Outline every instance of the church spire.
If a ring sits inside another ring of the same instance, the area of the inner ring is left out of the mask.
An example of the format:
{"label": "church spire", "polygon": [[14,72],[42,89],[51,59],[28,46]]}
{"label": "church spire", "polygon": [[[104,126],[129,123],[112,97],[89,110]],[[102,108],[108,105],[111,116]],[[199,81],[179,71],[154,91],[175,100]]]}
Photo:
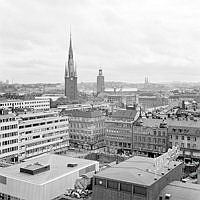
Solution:
{"label": "church spire", "polygon": [[70,77],[75,75],[74,61],[73,56],[72,42],[71,31],[70,34],[70,43],[69,47],[68,62],[68,72]]}

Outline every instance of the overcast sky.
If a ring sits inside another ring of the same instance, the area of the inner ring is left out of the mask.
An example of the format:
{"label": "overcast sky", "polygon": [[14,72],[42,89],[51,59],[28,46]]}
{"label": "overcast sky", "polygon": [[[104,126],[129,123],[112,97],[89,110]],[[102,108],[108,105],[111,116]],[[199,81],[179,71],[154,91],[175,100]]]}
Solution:
{"label": "overcast sky", "polygon": [[96,77],[99,67],[101,67],[105,76],[105,80],[110,81],[144,82],[144,77],[148,76],[151,82],[174,81],[200,81],[200,0],[83,0],[0,0],[0,80],[4,81],[7,79],[22,83],[48,82],[52,83],[57,82],[64,82],[64,64],[67,59],[69,44],[69,34],[71,25],[74,52],[77,65],[78,77],[78,82],[85,81],[96,81]]}

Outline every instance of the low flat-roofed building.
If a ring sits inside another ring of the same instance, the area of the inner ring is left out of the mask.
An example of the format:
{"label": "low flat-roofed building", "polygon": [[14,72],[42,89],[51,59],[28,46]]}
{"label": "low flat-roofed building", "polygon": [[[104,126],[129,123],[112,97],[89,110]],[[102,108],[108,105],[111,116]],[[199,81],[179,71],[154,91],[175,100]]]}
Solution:
{"label": "low flat-roofed building", "polygon": [[80,176],[89,172],[95,171],[99,171],[99,162],[94,161],[63,156],[51,154],[47,154],[30,159],[23,163],[17,164],[10,167],[0,169],[0,198],[4,199],[17,200],[51,200],[65,193],[67,189],[73,189],[76,181]]}
{"label": "low flat-roofed building", "polygon": [[182,169],[183,165],[181,162],[173,161],[170,162],[169,165],[161,167],[156,170],[155,163],[155,159],[144,157],[136,156],[127,160],[105,170],[98,173],[94,175],[93,188],[93,200],[128,200],[155,200],[159,194],[162,189],[169,183],[175,180],[180,180],[182,177]]}
{"label": "low flat-roofed building", "polygon": [[160,192],[160,193],[157,199],[155,200],[167,200],[165,199],[174,200],[199,200],[200,198],[200,186],[199,184],[189,183],[184,183],[180,181],[174,181],[170,183]]}

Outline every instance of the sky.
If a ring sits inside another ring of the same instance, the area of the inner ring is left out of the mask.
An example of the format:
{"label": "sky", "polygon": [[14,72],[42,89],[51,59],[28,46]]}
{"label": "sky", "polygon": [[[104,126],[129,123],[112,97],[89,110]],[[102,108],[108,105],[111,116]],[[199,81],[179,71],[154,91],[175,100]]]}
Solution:
{"label": "sky", "polygon": [[98,68],[102,69],[106,81],[120,81],[136,83],[143,82],[145,75],[149,77],[150,82],[167,82],[176,81],[199,82],[200,72],[200,0],[83,0],[0,0],[0,81],[8,80],[19,83],[49,83],[64,82],[64,68],[68,55],[70,29],[72,33],[72,42],[78,74],[78,82],[85,82],[96,81],[96,77],[98,73]]}

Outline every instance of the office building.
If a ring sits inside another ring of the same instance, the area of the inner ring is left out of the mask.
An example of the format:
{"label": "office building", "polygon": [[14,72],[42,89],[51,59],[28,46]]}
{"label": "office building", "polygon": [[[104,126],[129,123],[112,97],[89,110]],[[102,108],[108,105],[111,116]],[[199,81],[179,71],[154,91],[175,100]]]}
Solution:
{"label": "office building", "polygon": [[102,73],[102,69],[99,69],[99,73],[97,77],[97,94],[99,94],[103,92],[104,92],[105,87],[104,84],[104,77]]}
{"label": "office building", "polygon": [[5,115],[0,115],[0,159],[2,160],[14,162],[18,160],[18,141],[19,137],[18,132],[18,120],[17,120],[15,115],[13,114],[7,114]]}
{"label": "office building", "polygon": [[23,114],[18,116],[19,122],[19,159],[21,160],[51,151],[59,151],[66,150],[69,146],[69,124],[68,117],[64,116],[60,116],[57,112],[50,111],[46,112],[31,113]]}
{"label": "office building", "polygon": [[76,181],[81,175],[100,170],[99,169],[99,162],[94,161],[63,156],[50,154],[49,154],[30,159],[28,161],[5,168],[0,169],[0,199],[13,200],[53,200],[65,193],[67,189],[73,189]]}
{"label": "office building", "polygon": [[131,200],[155,200],[159,195],[162,189],[169,183],[176,180],[181,180],[182,174],[183,163],[175,161],[170,161],[167,165],[163,165],[157,168],[156,159],[137,156],[135,156],[127,160],[98,173],[94,175],[93,186],[93,194],[92,199],[95,200]]}
{"label": "office building", "polygon": [[38,111],[45,111],[50,109],[50,101],[47,97],[46,99],[41,99],[25,100],[1,100],[0,103],[0,109],[14,109],[18,108],[27,109],[25,108],[29,109],[32,109]]}
{"label": "office building", "polygon": [[68,64],[65,64],[65,96],[71,100],[77,100],[77,73],[74,60],[73,53],[72,44],[71,33],[70,35],[70,42],[69,49],[68,60]]}

